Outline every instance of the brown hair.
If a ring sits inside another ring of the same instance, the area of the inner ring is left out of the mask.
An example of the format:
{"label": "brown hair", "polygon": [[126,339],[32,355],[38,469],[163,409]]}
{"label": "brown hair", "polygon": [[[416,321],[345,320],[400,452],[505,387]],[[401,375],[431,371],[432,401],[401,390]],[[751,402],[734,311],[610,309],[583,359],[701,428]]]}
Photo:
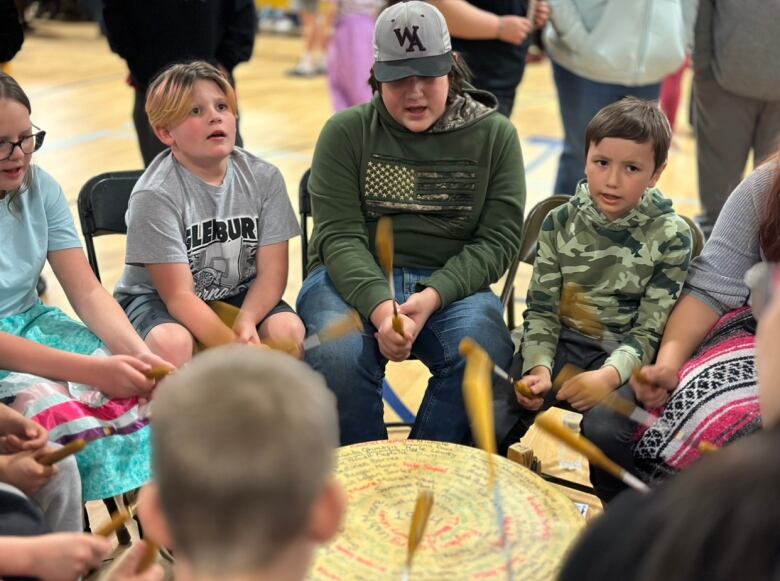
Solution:
{"label": "brown hair", "polygon": [[175,126],[186,118],[190,108],[193,88],[197,81],[213,81],[225,95],[229,107],[233,113],[237,115],[237,102],[234,90],[225,76],[215,66],[203,61],[194,61],[187,63],[174,64],[159,74],[152,82],[147,91],[145,109],[150,125],[154,128],[169,128]]}
{"label": "brown hair", "polygon": [[[29,114],[31,114],[31,104],[29,98],[14,78],[4,73],[0,72],[0,100],[8,99],[17,102],[26,108]],[[9,196],[9,207],[14,208],[18,205],[18,196],[25,190],[31,188],[34,180],[34,168],[30,166],[24,177],[20,186],[13,190],[5,193]]]}
{"label": "brown hair", "polygon": [[[463,94],[467,84],[471,82],[473,75],[462,56],[458,52],[452,53],[453,65],[451,71],[448,73],[449,85],[447,100],[448,105],[453,102],[455,98]],[[372,68],[368,82],[374,92],[381,92],[381,83],[376,79]]]}
{"label": "brown hair", "polygon": [[601,109],[588,124],[585,135],[585,152],[586,158],[591,144],[599,144],[604,138],[616,138],[625,139],[639,143],[653,143],[655,170],[659,169],[666,162],[671,141],[672,133],[669,122],[665,114],[660,111],[656,102],[644,101],[634,97],[626,97]]}
{"label": "brown hair", "polygon": [[761,247],[767,260],[772,262],[776,262],[780,261],[780,150],[766,162],[774,164],[776,177],[766,201],[766,207],[759,225],[759,239]]}

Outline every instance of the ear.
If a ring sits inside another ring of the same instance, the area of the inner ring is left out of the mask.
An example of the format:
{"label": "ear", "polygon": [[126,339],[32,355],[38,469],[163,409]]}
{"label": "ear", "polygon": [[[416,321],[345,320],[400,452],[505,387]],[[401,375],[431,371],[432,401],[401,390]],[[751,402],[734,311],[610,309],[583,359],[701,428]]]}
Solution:
{"label": "ear", "polygon": [[156,136],[162,143],[168,147],[172,147],[175,141],[168,128],[160,127],[155,127],[154,132]]}
{"label": "ear", "polygon": [[332,476],[323,486],[312,508],[307,534],[310,540],[318,544],[324,543],[330,540],[336,535],[340,528],[346,508],[346,494],[342,485]]}
{"label": "ear", "polygon": [[650,182],[647,187],[650,188],[654,188],[657,182],[660,178],[663,172],[667,166],[667,162],[664,162],[654,173],[652,177]]}
{"label": "ear", "polygon": [[171,549],[175,549],[174,542],[160,504],[159,489],[155,483],[150,483],[141,488],[138,498],[138,513],[144,532],[145,537],[159,545]]}

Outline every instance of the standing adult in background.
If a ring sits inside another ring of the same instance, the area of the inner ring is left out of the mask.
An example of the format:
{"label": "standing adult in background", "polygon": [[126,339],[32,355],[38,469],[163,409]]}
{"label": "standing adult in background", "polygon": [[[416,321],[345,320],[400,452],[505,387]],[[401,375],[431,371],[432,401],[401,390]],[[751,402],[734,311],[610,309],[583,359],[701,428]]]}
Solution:
{"label": "standing adult in background", "polygon": [[24,39],[24,34],[22,25],[14,0],[0,0],[0,71],[7,72],[7,64],[17,53],[21,49]]}
{"label": "standing adult in background", "polygon": [[[125,60],[129,69],[128,83],[135,89],[133,118],[144,163],[147,167],[157,154],[167,148],[156,137],[148,122],[144,109],[146,89],[155,75],[172,63],[194,60],[204,60],[220,68],[234,87],[233,70],[240,62],[248,61],[252,54],[257,24],[257,18],[253,0],[168,0],[161,2],[154,0],[105,0],[103,12],[107,36],[111,49]],[[241,137],[237,133],[236,144],[242,146]]]}
{"label": "standing adult in background", "polygon": [[774,65],[780,58],[780,47],[776,39],[780,17],[780,3],[761,0],[700,0],[699,14],[696,22],[694,56],[694,125],[697,141],[697,152],[699,196],[703,211],[698,220],[705,234],[709,234],[728,196],[741,180],[749,154],[752,150],[755,165],[774,152],[780,135],[780,70]]}
{"label": "standing adult in background", "polygon": [[573,194],[579,181],[584,177],[585,157],[582,145],[587,124],[601,108],[626,96],[634,96],[644,100],[658,100],[661,80],[682,65],[692,34],[697,0],[548,0],[551,10],[550,20],[543,34],[545,47],[552,63],[564,133],[564,141],[553,193]]}
{"label": "standing adult in background", "polygon": [[516,90],[523,77],[529,38],[533,29],[543,27],[549,15],[549,7],[546,0],[539,0],[536,4],[533,23],[527,18],[528,0],[428,0],[444,14],[452,39],[453,50],[461,54],[473,75],[473,84],[476,88],[493,93],[498,100],[498,111],[508,117],[512,112]]}

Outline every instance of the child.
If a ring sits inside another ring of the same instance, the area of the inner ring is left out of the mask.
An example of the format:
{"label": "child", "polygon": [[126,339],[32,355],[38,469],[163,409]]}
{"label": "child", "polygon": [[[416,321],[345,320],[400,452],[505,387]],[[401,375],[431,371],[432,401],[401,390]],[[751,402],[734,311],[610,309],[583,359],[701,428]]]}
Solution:
{"label": "child", "polygon": [[319,13],[319,0],[298,0],[299,7],[298,16],[301,24],[304,43],[303,50],[299,62],[296,67],[287,73],[292,76],[311,77],[325,73],[325,48],[328,43],[328,28],[325,21]]}
{"label": "child", "polygon": [[[592,120],[586,130],[586,182],[582,182],[571,201],[549,213],[542,226],[532,279],[528,292],[522,345],[512,364],[512,377],[522,377],[536,397],[526,398],[509,389],[497,396],[496,409],[500,443],[504,451],[525,432],[537,412],[558,402],[584,413],[583,433],[623,467],[631,467],[631,440],[634,427],[630,421],[596,404],[616,389],[624,397],[636,401],[627,383],[633,371],[653,360],[668,315],[677,300],[686,276],[692,245],[689,227],[654,186],[665,168],[671,133],[667,119],[654,104],[629,97],[603,108]],[[595,309],[599,329],[566,311],[562,293],[572,283],[583,291],[578,299]],[[591,479],[601,499],[607,501],[623,488],[621,483],[591,466]],[[586,371],[553,390],[552,380],[567,363]]]}
{"label": "child", "polygon": [[175,577],[210,578],[304,579],[317,545],[330,539],[339,530],[346,495],[331,473],[334,447],[338,445],[336,404],[322,377],[304,364],[281,353],[257,350],[248,346],[228,345],[199,354],[185,369],[166,380],[155,400],[154,415],[155,481],[143,488],[138,501],[146,537],[176,550]]}
{"label": "child", "polygon": [[[457,352],[461,340],[468,335],[484,347],[498,366],[509,367],[514,349],[498,298],[488,287],[502,276],[520,246],[525,189],[521,149],[516,129],[507,118],[496,113],[498,103],[493,95],[472,89],[461,61],[452,54],[450,37],[442,13],[428,2],[411,1],[394,4],[378,15],[375,30],[375,63],[370,77],[376,93],[371,102],[335,114],[323,128],[314,153],[308,186],[315,225],[309,249],[308,272],[298,297],[297,308],[310,332],[319,332],[355,308],[365,324],[364,332],[306,353],[307,362],[324,375],[330,388],[338,395],[341,445],[388,438],[383,418],[382,383],[388,361],[404,361],[414,356],[432,372],[410,438],[462,443],[471,439],[462,394],[464,361]],[[391,217],[394,232],[393,279],[394,295],[376,256],[375,238],[379,217]],[[401,320],[403,332],[398,332],[392,321]]]}
{"label": "child", "polygon": [[647,494],[627,492],[602,517],[592,523],[572,548],[560,576],[561,581],[577,580],[676,581],[695,579],[718,581],[737,579],[777,579],[780,544],[776,531],[780,522],[780,506],[771,500],[776,496],[780,465],[776,460],[780,434],[780,279],[776,269],[772,281],[775,296],[763,312],[757,314],[756,361],[763,430],[730,444],[716,453],[697,461],[692,467]]}
{"label": "child", "polygon": [[[0,230],[3,234],[3,251],[0,255],[0,400],[47,429],[55,441],[63,444],[78,437],[93,441],[77,458],[86,501],[117,495],[141,485],[149,478],[148,457],[148,421],[140,416],[137,397],[148,398],[155,384],[142,373],[154,366],[171,365],[153,354],[133,329],[122,310],[95,278],[83,253],[64,194],[54,179],[41,169],[31,166],[31,156],[42,144],[45,133],[31,124],[29,99],[13,78],[0,72]],[[70,319],[58,308],[43,305],[36,295],[36,283],[47,259],[77,314],[87,326]],[[107,427],[113,431],[112,437],[104,437]],[[117,355],[106,357],[106,348]]]}
{"label": "child", "polygon": [[[146,110],[157,137],[171,149],[158,156],[139,180],[129,201],[126,268],[114,294],[151,350],[179,366],[190,359],[197,340],[207,346],[234,341],[254,343],[268,339],[301,344],[305,332],[302,324],[291,308],[281,299],[287,280],[289,239],[299,234],[298,226],[279,170],[235,145],[236,125],[236,96],[230,84],[216,68],[202,61],[171,66],[152,82],[147,95]],[[208,306],[210,301],[223,301],[242,309],[231,330]]]}
{"label": "child", "polygon": [[374,60],[373,47],[374,22],[378,13],[384,4],[383,0],[328,0],[328,13],[336,12],[334,30],[328,44],[327,55],[328,64],[327,69],[328,82],[334,111],[338,112],[349,107],[369,102],[372,96],[373,90],[366,80],[369,77]]}

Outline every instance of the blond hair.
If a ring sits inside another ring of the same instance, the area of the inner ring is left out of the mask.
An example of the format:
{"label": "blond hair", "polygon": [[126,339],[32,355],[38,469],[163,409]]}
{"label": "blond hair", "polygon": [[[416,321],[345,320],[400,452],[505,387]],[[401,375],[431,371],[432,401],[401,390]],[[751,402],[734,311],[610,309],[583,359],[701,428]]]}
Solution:
{"label": "blond hair", "polygon": [[237,115],[237,103],[234,89],[221,71],[209,63],[202,61],[195,61],[187,63],[175,64],[164,70],[153,80],[146,93],[145,109],[150,125],[154,128],[167,128],[174,127],[186,118],[191,107],[193,87],[197,81],[210,81],[215,83],[225,95],[228,106],[233,113]]}
{"label": "blond hair", "polygon": [[305,364],[283,354],[246,345],[234,345],[208,350],[162,383],[154,398],[152,422],[155,478],[159,487],[162,508],[178,551],[201,574],[209,575],[250,572],[269,566],[280,553],[304,534],[314,502],[331,474],[333,450],[338,444],[338,427],[335,397],[327,388],[324,379]]}

